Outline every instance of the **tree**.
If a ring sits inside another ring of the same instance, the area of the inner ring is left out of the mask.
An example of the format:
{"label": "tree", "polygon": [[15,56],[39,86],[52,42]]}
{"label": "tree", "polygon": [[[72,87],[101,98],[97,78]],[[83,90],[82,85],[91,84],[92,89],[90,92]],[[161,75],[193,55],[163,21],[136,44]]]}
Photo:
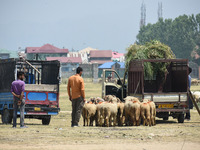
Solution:
{"label": "tree", "polygon": [[[171,19],[167,19],[163,20],[161,17],[158,22],[154,24],[146,24],[148,25],[142,27],[139,32],[137,36],[137,43],[140,44],[144,44],[152,40],[158,40],[163,43],[170,46],[177,58],[186,58],[191,59],[191,53],[198,44],[200,48],[200,30],[199,32],[200,24],[200,14],[195,15],[197,16],[191,15],[192,16],[183,15],[178,17],[173,20]],[[199,52],[200,54],[200,49]]]}

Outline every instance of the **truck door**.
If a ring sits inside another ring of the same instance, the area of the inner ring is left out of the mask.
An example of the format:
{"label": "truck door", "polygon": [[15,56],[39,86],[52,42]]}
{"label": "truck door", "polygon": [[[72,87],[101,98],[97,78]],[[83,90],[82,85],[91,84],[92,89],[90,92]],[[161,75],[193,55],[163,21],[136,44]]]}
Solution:
{"label": "truck door", "polygon": [[115,70],[107,69],[105,70],[103,70],[102,88],[102,97],[105,97],[107,95],[114,95],[119,98],[122,99],[122,83],[120,78],[118,74]]}
{"label": "truck door", "polygon": [[15,74],[16,68],[15,70],[16,61],[13,59],[3,59],[1,60],[0,61],[0,111],[2,122],[6,124],[12,122],[12,118],[13,100],[13,96],[11,92],[11,84],[15,79]]}
{"label": "truck door", "polygon": [[44,84],[59,84],[59,79],[60,81],[59,76],[60,78],[59,74],[60,68],[60,63],[56,61],[51,61],[53,62],[43,62],[42,65],[42,78],[41,83]]}

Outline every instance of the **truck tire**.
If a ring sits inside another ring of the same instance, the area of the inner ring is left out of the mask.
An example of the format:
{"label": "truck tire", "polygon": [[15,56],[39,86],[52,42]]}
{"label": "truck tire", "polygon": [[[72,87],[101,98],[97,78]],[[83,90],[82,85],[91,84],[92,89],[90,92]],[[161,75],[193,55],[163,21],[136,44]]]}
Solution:
{"label": "truck tire", "polygon": [[1,117],[2,119],[2,123],[5,124],[11,124],[12,120],[12,116],[11,111],[6,108],[7,109],[4,109]]}
{"label": "truck tire", "polygon": [[178,119],[178,123],[184,123],[184,114],[179,114]]}
{"label": "truck tire", "polygon": [[42,118],[42,124],[45,125],[49,125],[51,118],[51,116],[44,116],[46,117]]}

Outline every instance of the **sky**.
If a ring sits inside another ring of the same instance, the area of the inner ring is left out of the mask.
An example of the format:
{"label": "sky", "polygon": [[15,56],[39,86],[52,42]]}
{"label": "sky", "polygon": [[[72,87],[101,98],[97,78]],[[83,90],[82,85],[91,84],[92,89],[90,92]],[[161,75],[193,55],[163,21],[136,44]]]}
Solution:
{"label": "sky", "polygon": [[172,19],[184,14],[188,15],[200,13],[200,0],[0,0],[0,49],[18,50],[20,46],[22,50],[28,47],[39,47],[48,43],[60,48],[66,47],[70,50],[80,50],[87,47],[96,48],[102,50],[111,50],[125,53],[127,47],[136,41],[136,37],[139,31],[139,24],[141,16],[141,5],[143,1],[146,6],[146,23],[156,23],[158,19],[157,11],[158,9],[158,2],[162,2],[163,10],[163,19],[173,18]]}

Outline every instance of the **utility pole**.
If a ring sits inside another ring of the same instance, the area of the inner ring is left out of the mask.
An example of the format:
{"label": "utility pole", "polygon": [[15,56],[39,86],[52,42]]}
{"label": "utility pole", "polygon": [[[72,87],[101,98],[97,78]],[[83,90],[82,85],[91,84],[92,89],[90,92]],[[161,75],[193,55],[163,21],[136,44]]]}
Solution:
{"label": "utility pole", "polygon": [[162,2],[158,2],[158,13],[157,11],[158,15],[158,20],[161,18],[163,18],[163,15],[162,10],[163,12],[162,6]]}
{"label": "utility pole", "polygon": [[142,2],[141,9],[141,17],[140,24],[140,28],[146,25],[146,4],[145,6],[144,2]]}

